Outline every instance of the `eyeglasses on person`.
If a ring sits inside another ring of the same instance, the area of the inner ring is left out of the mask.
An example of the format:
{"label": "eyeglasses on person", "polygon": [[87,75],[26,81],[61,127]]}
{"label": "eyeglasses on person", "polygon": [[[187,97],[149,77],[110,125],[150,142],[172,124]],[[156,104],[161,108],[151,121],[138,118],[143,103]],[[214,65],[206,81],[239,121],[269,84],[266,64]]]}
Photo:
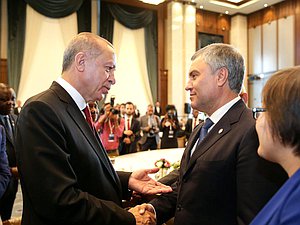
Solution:
{"label": "eyeglasses on person", "polygon": [[265,108],[252,108],[253,117],[256,121],[261,114],[262,116],[262,113],[267,111],[267,109]]}

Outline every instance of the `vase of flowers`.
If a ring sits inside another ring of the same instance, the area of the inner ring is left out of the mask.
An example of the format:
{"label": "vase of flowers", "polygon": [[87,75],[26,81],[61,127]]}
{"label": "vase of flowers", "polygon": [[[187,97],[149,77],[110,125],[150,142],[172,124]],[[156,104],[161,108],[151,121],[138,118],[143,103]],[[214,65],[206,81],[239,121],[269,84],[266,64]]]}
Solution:
{"label": "vase of flowers", "polygon": [[168,173],[168,171],[171,165],[169,161],[163,158],[162,158],[158,160],[157,160],[154,165],[159,168],[159,170],[156,175],[156,179],[159,179],[167,175]]}

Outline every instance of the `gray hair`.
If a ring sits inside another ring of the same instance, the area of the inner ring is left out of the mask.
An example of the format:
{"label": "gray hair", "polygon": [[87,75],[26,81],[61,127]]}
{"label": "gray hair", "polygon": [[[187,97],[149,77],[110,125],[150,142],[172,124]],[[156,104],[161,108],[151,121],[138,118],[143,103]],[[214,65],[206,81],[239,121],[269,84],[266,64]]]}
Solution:
{"label": "gray hair", "polygon": [[243,82],[245,69],[244,60],[241,54],[232,46],[227,44],[222,44],[218,43],[216,44],[212,44],[205,47],[199,50],[192,56],[191,60],[193,61],[199,58],[211,67],[212,71],[215,72],[219,69],[223,67],[227,68],[228,72],[228,80],[230,89],[238,94],[240,93]]}
{"label": "gray hair", "polygon": [[113,48],[112,44],[99,36],[92,33],[86,32],[82,32],[75,36],[70,42],[64,52],[62,68],[62,72],[63,72],[69,69],[74,60],[77,53],[81,52],[85,52],[91,55],[96,56],[100,56],[103,51],[103,49],[99,42],[103,42]]}

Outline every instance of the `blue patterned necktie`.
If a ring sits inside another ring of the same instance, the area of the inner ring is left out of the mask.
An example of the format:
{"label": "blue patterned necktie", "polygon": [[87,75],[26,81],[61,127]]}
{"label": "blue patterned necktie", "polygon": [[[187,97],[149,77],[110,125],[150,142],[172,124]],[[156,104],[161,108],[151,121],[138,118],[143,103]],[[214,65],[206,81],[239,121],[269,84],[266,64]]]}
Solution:
{"label": "blue patterned necktie", "polygon": [[203,126],[202,126],[200,131],[198,144],[203,140],[207,133],[209,128],[214,124],[210,118],[207,118],[204,123]]}

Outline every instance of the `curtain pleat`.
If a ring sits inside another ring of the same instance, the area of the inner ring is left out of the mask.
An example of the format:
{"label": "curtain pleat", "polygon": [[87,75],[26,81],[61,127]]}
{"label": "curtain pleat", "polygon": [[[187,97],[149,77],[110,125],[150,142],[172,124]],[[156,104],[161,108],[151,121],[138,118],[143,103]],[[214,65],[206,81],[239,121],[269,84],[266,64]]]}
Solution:
{"label": "curtain pleat", "polygon": [[7,56],[8,78],[8,83],[15,91],[17,94],[19,85],[22,67],[23,58],[24,50],[25,35],[26,13],[26,3],[22,0],[7,0],[8,20],[8,41]]}
{"label": "curtain pleat", "polygon": [[48,17],[55,18],[59,18],[67,16],[79,10],[84,0],[25,0],[31,7],[41,14]]}

